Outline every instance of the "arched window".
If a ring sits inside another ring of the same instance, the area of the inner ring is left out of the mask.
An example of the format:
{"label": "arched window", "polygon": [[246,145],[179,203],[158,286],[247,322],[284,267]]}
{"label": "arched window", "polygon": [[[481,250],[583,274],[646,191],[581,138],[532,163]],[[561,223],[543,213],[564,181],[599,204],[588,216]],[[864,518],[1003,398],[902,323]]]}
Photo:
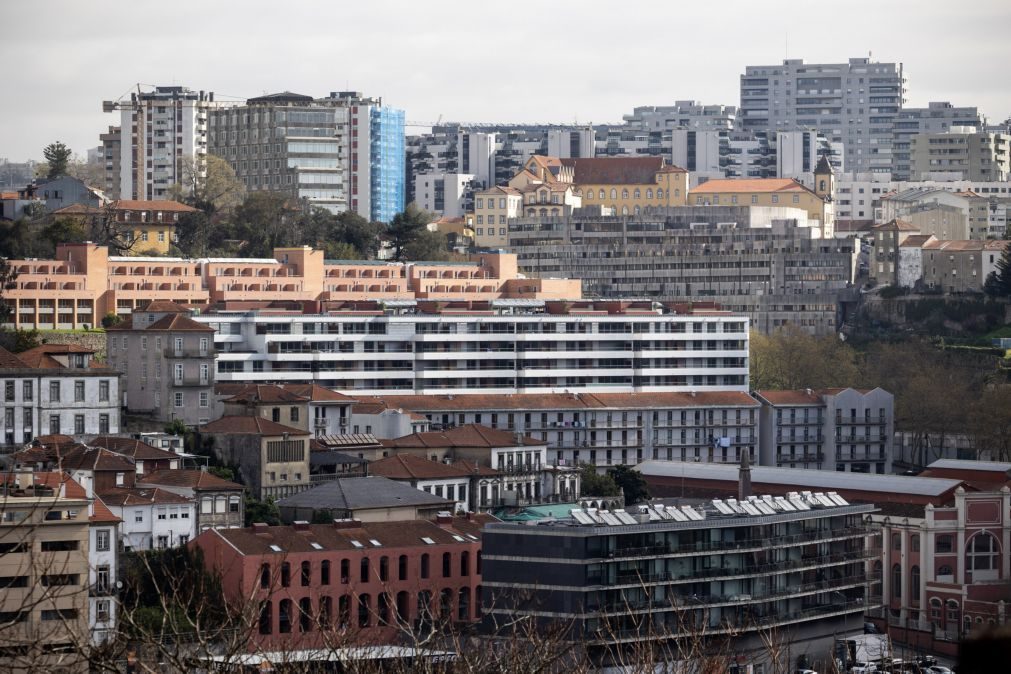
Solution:
{"label": "arched window", "polygon": [[398,580],[402,581],[407,580],[408,568],[408,559],[406,555],[400,555],[398,561]]}
{"label": "arched window", "polygon": [[605,199],[605,191],[602,187],[599,192],[599,199],[601,200]]}
{"label": "arched window", "polygon": [[594,197],[594,192],[591,188],[591,190],[587,190],[587,192],[586,196],[587,200],[592,200]]}
{"label": "arched window", "polygon": [[939,625],[941,620],[941,613],[942,601],[937,597],[931,597],[929,602],[930,606],[930,619],[933,624]]}
{"label": "arched window", "polygon": [[269,587],[271,582],[271,572],[269,563],[265,563],[261,565],[260,586],[261,588],[265,589]]}
{"label": "arched window", "polygon": [[301,564],[301,587],[307,587],[310,585],[311,577],[311,566],[309,561],[303,561]]}
{"label": "arched window", "polygon": [[627,206],[622,206],[621,213],[622,215],[626,215],[626,217],[629,213],[629,210]]}
{"label": "arched window", "polygon": [[422,579],[427,579],[430,575],[430,556],[428,553],[424,553],[421,558],[420,571],[420,575]]}
{"label": "arched window", "polygon": [[464,587],[459,590],[458,611],[458,618],[461,622],[469,619],[470,594],[470,590],[468,587]]}
{"label": "arched window", "polygon": [[350,581],[350,560],[346,559],[342,559],[340,564],[341,582],[343,584],[348,584]]}
{"label": "arched window", "polygon": [[616,199],[617,197],[617,191],[615,188],[611,188],[610,193],[610,198],[612,199]]}
{"label": "arched window", "polygon": [[920,582],[921,579],[920,574],[920,569],[918,565],[913,565],[910,570],[910,597],[912,601],[917,603],[919,602]]}
{"label": "arched window", "polygon": [[952,599],[948,599],[946,603],[946,622],[949,627],[954,627],[960,624],[960,606],[957,600]]}
{"label": "arched window", "polygon": [[910,541],[911,551],[916,552],[920,552],[920,536],[916,534],[911,536]]}
{"label": "arched window", "polygon": [[380,593],[377,598],[377,610],[378,624],[384,626],[389,624],[389,616],[391,600],[390,599],[390,595],[386,593]]}
{"label": "arched window", "polygon": [[469,551],[463,551],[460,556],[460,576],[470,576],[470,558]]}
{"label": "arched window", "polygon": [[892,548],[893,550],[897,551],[901,550],[901,534],[897,533],[893,533],[891,536]]}
{"label": "arched window", "polygon": [[641,197],[641,190],[638,188],[636,188],[633,193],[635,199],[640,199]]}
{"label": "arched window", "polygon": [[557,208],[552,208],[551,210],[551,214],[553,217],[557,217],[559,214],[559,209]]}
{"label": "arched window", "polygon": [[634,214],[638,216],[641,212],[640,206],[638,205],[637,204],[634,208]]}
{"label": "arched window", "polygon": [[547,214],[547,209],[545,208],[541,208],[539,212],[539,215],[542,216],[546,216]]}
{"label": "arched window", "polygon": [[900,600],[902,595],[901,591],[902,575],[902,570],[900,564],[894,564],[892,568],[892,596]]}
{"label": "arched window", "polygon": [[272,605],[271,601],[267,600],[261,602],[260,606],[259,621],[259,633],[262,635],[268,635],[272,633]]}
{"label": "arched window", "polygon": [[479,585],[475,587],[474,604],[474,611],[475,617],[480,617],[482,613],[482,605],[483,587]]}
{"label": "arched window", "polygon": [[622,199],[628,199],[629,197],[629,193],[627,188],[626,188],[622,190]]}
{"label": "arched window", "polygon": [[360,564],[360,581],[364,583],[368,582],[370,573],[369,566],[369,558],[363,557]]}
{"label": "arched window", "polygon": [[312,617],[311,598],[305,597],[299,600],[299,626],[300,632],[307,632],[311,631]]}
{"label": "arched window", "polygon": [[371,599],[369,594],[359,595],[358,606],[358,625],[363,628],[369,626],[371,621]]}
{"label": "arched window", "polygon": [[333,604],[332,597],[324,595],[320,597],[318,620],[321,627],[329,627],[331,623],[332,619]]}
{"label": "arched window", "polygon": [[646,198],[648,199],[652,199],[653,197],[653,192],[652,188],[648,188],[646,194]]}
{"label": "arched window", "polygon": [[385,582],[389,580],[389,560],[387,556],[382,556],[380,560],[379,573],[379,577],[380,581]]}
{"label": "arched window", "polygon": [[442,558],[442,577],[447,578],[451,576],[451,569],[452,565],[451,560],[451,552],[444,552]]}
{"label": "arched window", "polygon": [[441,591],[440,596],[440,618],[443,620],[448,620],[452,618],[452,608],[454,593],[453,589],[446,588]]}
{"label": "arched window", "polygon": [[291,578],[290,577],[290,564],[287,562],[283,562],[281,568],[281,583],[283,587],[289,587]]}
{"label": "arched window", "polygon": [[340,627],[345,628],[349,626],[351,614],[350,601],[350,595],[343,595],[339,597],[338,608],[338,618]]}
{"label": "arched window", "polygon": [[966,554],[966,569],[973,572],[998,571],[998,544],[996,538],[988,532],[983,531],[978,533],[970,539]]}
{"label": "arched window", "polygon": [[659,188],[656,191],[657,200],[658,199],[663,199],[664,195],[663,189]]}
{"label": "arched window", "polygon": [[320,569],[321,573],[321,585],[329,585],[331,581],[330,582],[331,570],[331,564],[330,560],[322,560]]}
{"label": "arched window", "polygon": [[402,623],[407,623],[410,618],[409,597],[409,593],[405,591],[400,591],[397,595],[396,600],[397,620]]}
{"label": "arched window", "polygon": [[292,601],[289,599],[282,599],[279,603],[279,633],[291,633],[292,608]]}

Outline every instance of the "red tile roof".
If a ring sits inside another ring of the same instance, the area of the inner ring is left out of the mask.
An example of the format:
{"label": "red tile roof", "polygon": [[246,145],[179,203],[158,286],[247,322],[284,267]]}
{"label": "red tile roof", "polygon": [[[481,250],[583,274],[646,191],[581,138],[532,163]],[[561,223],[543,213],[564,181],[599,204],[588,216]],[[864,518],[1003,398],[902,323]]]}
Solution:
{"label": "red tile roof", "polygon": [[89,441],[89,445],[93,447],[103,447],[118,454],[129,456],[136,460],[170,460],[180,458],[175,453],[152,446],[138,439],[113,436],[98,436]]}
{"label": "red tile roof", "polygon": [[45,486],[57,491],[62,485],[64,492],[64,497],[74,499],[86,499],[87,495],[86,490],[66,472],[45,471],[33,473],[34,484]]}
{"label": "red tile roof", "polygon": [[258,416],[248,415],[229,415],[218,419],[200,427],[200,432],[209,433],[246,434],[270,436],[280,436],[286,434],[293,436],[306,436],[310,434],[306,431],[282,425]]}
{"label": "red tile roof", "polygon": [[446,479],[470,477],[476,474],[497,474],[499,472],[486,468],[484,473],[478,471],[476,466],[471,462],[459,462],[447,463],[436,461],[410,454],[397,454],[392,456],[374,461],[369,464],[369,473],[393,479]]}
{"label": "red tile roof", "polygon": [[350,403],[354,402],[354,398],[348,396],[324,387],[314,383],[306,384],[295,383],[293,384],[283,384],[282,388],[315,402],[345,402]]}
{"label": "red tile roof", "polygon": [[509,431],[489,428],[478,424],[469,424],[441,432],[427,432],[417,433],[390,440],[381,440],[384,446],[399,448],[416,448],[420,447],[443,448],[453,447],[484,448],[523,446],[545,446],[547,442],[528,436],[519,436]]}
{"label": "red tile roof", "polygon": [[467,394],[447,396],[443,395],[391,395],[380,397],[364,398],[353,409],[359,413],[376,413],[358,410],[362,405],[373,406],[380,411],[386,408],[416,411],[495,410],[538,410],[604,408],[610,407],[633,409],[662,408],[670,407],[729,406],[758,407],[758,403],[745,392],[707,392],[696,393],[672,392],[546,394]]}
{"label": "red tile roof", "polygon": [[873,231],[914,231],[919,232],[920,228],[912,223],[898,219],[894,219],[889,222],[877,225],[871,228]]}
{"label": "red tile roof", "polygon": [[564,158],[560,160],[561,165],[572,167],[574,175],[573,181],[578,185],[621,184],[648,184],[652,185],[656,183],[656,174],[662,172],[686,172],[678,167],[667,165],[661,156],[643,157]]}
{"label": "red tile roof", "polygon": [[15,369],[26,368],[29,366],[17,356],[3,347],[0,347],[0,368],[6,368]]}
{"label": "red tile roof", "polygon": [[149,303],[142,308],[138,308],[137,311],[156,313],[185,313],[189,312],[186,308],[175,302],[164,300],[156,300]]}
{"label": "red tile roof", "polygon": [[239,392],[223,400],[224,402],[257,404],[262,403],[297,403],[306,402],[305,398],[278,385],[270,384],[246,384]]}
{"label": "red tile roof", "polygon": [[103,501],[108,505],[119,507],[133,505],[169,504],[189,504],[193,502],[191,499],[157,487],[149,488],[129,488],[117,487],[103,491],[100,495]]}
{"label": "red tile roof", "polygon": [[92,513],[89,518],[92,523],[115,523],[123,521],[113,513],[102,500],[101,498],[96,496],[92,503]]}
{"label": "red tile roof", "polygon": [[170,212],[195,212],[199,209],[171,200],[121,200],[123,199],[111,203],[113,209],[120,210],[145,211],[143,210]]}
{"label": "red tile roof", "polygon": [[234,482],[219,477],[207,471],[190,469],[181,469],[179,470],[163,470],[157,471],[147,476],[137,484],[144,487],[186,487],[191,488],[195,491],[242,491],[245,487]]}
{"label": "red tile roof", "polygon": [[711,179],[690,190],[691,194],[749,193],[798,192],[806,192],[814,194],[811,190],[794,179],[780,178],[752,178],[750,179]]}
{"label": "red tile roof", "polygon": [[88,447],[75,449],[65,454],[62,460],[62,467],[67,469],[75,470],[122,472],[135,472],[135,464],[130,458],[103,448]]}

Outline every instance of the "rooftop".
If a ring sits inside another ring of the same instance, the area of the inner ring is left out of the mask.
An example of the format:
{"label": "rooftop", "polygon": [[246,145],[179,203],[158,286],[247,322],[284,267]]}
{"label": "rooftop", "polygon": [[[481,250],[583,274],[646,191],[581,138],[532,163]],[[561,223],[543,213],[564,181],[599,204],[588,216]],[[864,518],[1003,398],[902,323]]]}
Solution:
{"label": "rooftop", "polygon": [[455,447],[478,448],[491,448],[525,446],[545,446],[547,442],[529,436],[525,436],[505,430],[495,429],[476,424],[468,424],[443,431],[432,431],[417,433],[389,440],[381,440],[384,446],[396,448],[446,448]]}
{"label": "rooftop", "polygon": [[310,508],[324,510],[365,510],[379,508],[421,506],[438,506],[453,507],[451,502],[405,484],[379,476],[340,478],[303,492],[286,497],[278,501],[279,507]]}
{"label": "rooftop", "polygon": [[253,415],[231,415],[222,417],[200,427],[199,432],[207,433],[248,434],[252,435],[275,436],[289,435],[294,436],[308,436],[309,432],[284,425]]}
{"label": "rooftop", "polygon": [[138,486],[153,487],[165,486],[170,487],[183,487],[190,488],[196,491],[242,491],[245,487],[234,482],[219,477],[207,471],[195,469],[174,469],[172,470],[162,470],[151,473],[138,482]]}
{"label": "rooftop", "polygon": [[811,190],[794,179],[780,178],[752,178],[748,179],[711,179],[690,190],[690,194],[746,193],[803,192],[814,194]]}
{"label": "rooftop", "polygon": [[725,406],[758,407],[759,403],[746,393],[728,391],[691,393],[669,392],[599,393],[492,394],[432,395],[391,395],[373,398],[364,398],[362,402],[370,402],[390,408],[416,411],[497,410],[544,410],[567,409],[622,408],[630,409],[680,407]]}
{"label": "rooftop", "polygon": [[393,479],[407,480],[416,479],[449,479],[470,477],[479,472],[484,475],[497,474],[497,472],[489,468],[480,469],[471,462],[458,462],[448,463],[436,461],[410,454],[398,454],[374,461],[369,464],[369,473]]}
{"label": "rooftop", "polygon": [[560,165],[573,168],[573,182],[578,185],[619,184],[656,184],[656,173],[667,171],[685,172],[684,169],[668,165],[662,157],[656,156],[641,157],[560,158]]}

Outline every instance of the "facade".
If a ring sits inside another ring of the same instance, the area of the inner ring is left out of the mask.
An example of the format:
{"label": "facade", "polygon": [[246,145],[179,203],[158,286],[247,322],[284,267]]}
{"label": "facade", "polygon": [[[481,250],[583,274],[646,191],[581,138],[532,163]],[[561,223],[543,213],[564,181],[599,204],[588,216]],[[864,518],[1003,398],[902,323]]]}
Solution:
{"label": "facade", "polygon": [[505,248],[508,243],[508,221],[523,214],[524,195],[519,189],[506,186],[495,186],[474,194],[474,221],[473,226],[475,234],[474,243],[477,248]]}
{"label": "facade", "polygon": [[[986,238],[989,233],[985,200],[972,198],[969,194],[928,187],[911,189],[896,193],[881,196],[879,218],[884,223],[898,219],[915,226],[920,233],[933,235],[940,239],[953,239]],[[977,223],[976,218],[979,208],[973,201],[982,202],[982,222]]]}
{"label": "facade", "polygon": [[902,64],[876,62],[866,58],[850,58],[847,63],[827,64],[806,64],[802,59],[785,59],[781,65],[747,66],[740,80],[740,121],[744,131],[770,130],[816,129],[824,133],[830,142],[842,143],[845,149],[845,165],[854,171],[889,172],[892,166],[893,122],[904,104],[905,82]]}
{"label": "facade", "polygon": [[34,185],[34,196],[42,199],[45,203],[46,211],[54,213],[64,208],[74,206],[85,209],[100,209],[108,203],[108,197],[96,187],[87,185],[80,179],[65,175],[50,179],[39,179]]}
{"label": "facade", "polygon": [[122,152],[121,148],[122,142],[121,126],[109,126],[107,132],[100,134],[101,161],[104,168],[104,179],[102,190],[108,198],[115,200],[120,199],[120,177]]}
{"label": "facade", "polygon": [[149,474],[137,483],[138,487],[153,488],[167,491],[192,500],[196,504],[194,531],[203,532],[210,528],[241,528],[244,524],[244,511],[243,486],[216,476],[205,470],[173,469],[159,471]]}
{"label": "facade", "polygon": [[900,288],[916,288],[923,280],[923,246],[927,243],[937,240],[933,235],[910,235],[900,244],[898,250],[895,283]]}
{"label": "facade", "polygon": [[419,631],[439,620],[469,624],[481,616],[481,527],[489,520],[485,515],[471,518],[440,517],[438,521],[415,520],[365,523],[349,519],[325,525],[298,523],[292,526],[270,527],[259,523],[245,529],[209,530],[192,543],[202,551],[208,570],[221,575],[226,599],[239,610],[250,607],[259,612],[247,622],[255,627],[249,637],[252,647],[266,651],[399,643],[401,622]]}
{"label": "facade", "polygon": [[197,209],[172,200],[163,199],[155,201],[135,200],[121,200],[114,202],[111,206],[117,229],[122,233],[127,241],[133,244],[130,252],[139,255],[167,255],[171,247],[176,241],[176,224],[181,216],[197,212]]}
{"label": "facade", "polygon": [[352,396],[397,393],[511,393],[747,390],[748,324],[746,317],[709,308],[622,301],[549,301],[527,300],[471,303],[399,302],[344,305],[340,311],[323,314],[317,309],[303,313],[256,311],[240,313],[204,313],[195,319],[216,329],[219,382],[315,383]]}
{"label": "facade", "polygon": [[358,477],[339,477],[306,491],[288,496],[277,501],[282,520],[287,523],[325,519],[330,520],[353,519],[363,522],[385,522],[405,520],[435,518],[440,512],[452,512],[453,506],[452,500],[416,489],[409,485],[380,476],[371,475]]}
{"label": "facade", "polygon": [[999,132],[980,131],[975,127],[954,126],[941,133],[922,133],[912,136],[910,143],[911,178],[920,180],[933,178],[936,174],[945,174],[948,179],[982,181],[1007,181],[1011,175],[1011,135]]}
{"label": "facade", "polygon": [[404,453],[398,453],[391,456],[370,462],[368,469],[371,474],[406,483],[415,488],[453,502],[452,512],[462,512],[475,511],[480,507],[475,496],[479,491],[478,483],[482,480],[492,482],[501,490],[501,480],[494,480],[501,475],[494,468],[478,466],[471,462],[445,460],[435,461],[430,458]]}
{"label": "facade", "polygon": [[938,289],[947,294],[982,293],[987,277],[997,271],[997,264],[1009,242],[1005,240],[990,240],[954,241],[932,240],[924,243],[921,248],[922,281],[927,288]]}
{"label": "facade", "polygon": [[255,415],[224,416],[198,428],[201,439],[218,459],[228,465],[237,467],[239,476],[254,498],[264,500],[269,497],[278,498],[311,488],[313,483],[310,474],[310,434],[306,431],[276,423]]}
{"label": "facade", "polygon": [[567,219],[521,218],[510,223],[509,249],[519,256],[521,268],[534,277],[570,276],[582,278],[585,295],[608,297],[646,297],[661,301],[719,302],[720,307],[748,318],[752,327],[766,334],[789,322],[817,335],[834,334],[844,318],[842,302],[850,296],[857,257],[853,241],[822,238],[819,229],[807,225],[803,212],[788,208],[769,213],[748,205],[721,206],[676,208],[629,217],[600,216],[584,210]]}
{"label": "facade", "polygon": [[90,504],[85,492],[73,481],[65,481],[59,473],[39,484],[33,472],[18,472],[4,481],[0,511],[4,522],[0,539],[0,571],[4,588],[0,595],[0,606],[4,627],[0,632],[0,666],[11,672],[25,672],[61,668],[71,672],[87,672],[87,664],[80,656],[82,645],[90,640],[89,606]]}
{"label": "facade", "polygon": [[473,201],[471,194],[472,182],[475,177],[471,174],[449,173],[423,173],[414,176],[413,202],[421,209],[447,217],[454,218],[463,216],[473,208]]}
{"label": "facade", "polygon": [[707,105],[695,100],[680,100],[669,106],[637,106],[632,113],[623,115],[623,120],[626,126],[632,129],[647,131],[659,131],[682,128],[723,129],[730,130],[735,127],[738,113],[737,107],[717,104]]}
{"label": "facade", "polygon": [[155,487],[118,487],[100,491],[99,496],[113,514],[121,520],[121,544],[124,551],[139,551],[165,549],[184,545],[196,536],[196,507],[192,499]]}
{"label": "facade", "polygon": [[92,363],[93,352],[87,349],[53,345],[44,345],[17,355],[0,349],[0,376],[3,380],[4,420],[3,445],[20,446],[32,441],[35,437],[48,434],[64,434],[82,437],[119,432],[120,414],[118,405],[119,371]]}
{"label": "facade", "polygon": [[208,151],[228,161],[249,190],[279,192],[296,200],[307,199],[314,205],[337,213],[350,210],[375,221],[381,215],[384,223],[403,207],[404,192],[403,139],[403,112],[386,107],[379,100],[363,97],[359,92],[332,92],[326,99],[285,92],[248,99],[243,105],[215,111],[209,116]]}
{"label": "facade", "polygon": [[894,396],[880,389],[863,390],[841,389],[758,391],[754,394],[761,405],[760,465],[767,466],[828,470],[865,473],[892,474],[892,440],[894,432]]}
{"label": "facade", "polygon": [[661,392],[639,393],[574,393],[384,396],[380,399],[387,407],[412,411],[427,418],[434,428],[446,429],[467,424],[476,424],[537,438],[547,446],[545,465],[572,466],[588,463],[601,467],[637,464],[647,459],[739,463],[742,453],[749,453],[754,464],[758,462],[759,403],[745,392],[714,391],[690,393]]}
{"label": "facade", "polygon": [[216,416],[214,394],[215,366],[214,331],[188,317],[185,309],[171,302],[152,302],[142,310],[134,312],[130,319],[108,328],[107,351],[110,364],[130,373],[125,382],[122,405],[130,411],[148,413],[159,421],[182,420],[188,425],[201,424]]}
{"label": "facade", "polygon": [[224,415],[253,415],[312,433],[313,437],[338,436],[350,433],[351,409],[356,400],[315,384],[264,385],[260,384],[222,384],[216,388],[218,395],[223,397]]}
{"label": "facade", "polygon": [[532,527],[522,523],[491,523],[484,528],[484,613],[501,623],[523,616],[535,617],[547,630],[553,622],[565,629],[565,635],[607,662],[618,661],[623,647],[649,641],[666,642],[733,635],[733,652],[755,665],[768,657],[760,631],[773,628],[790,646],[790,661],[802,654],[824,658],[837,634],[862,630],[864,610],[869,606],[867,560],[875,553],[870,542],[877,536],[863,519],[876,509],[870,505],[849,505],[841,498],[807,492],[786,498],[754,497],[740,501],[677,500],[674,505],[656,503],[614,512],[576,509],[570,517]]}
{"label": "facade", "polygon": [[[184,162],[199,161],[208,153],[208,117],[211,111],[221,105],[214,102],[214,92],[195,91],[181,86],[156,86],[153,91],[131,93],[129,101],[103,102],[104,112],[120,111],[119,139],[112,129],[101,137],[106,154],[106,176],[107,184],[118,173],[118,199],[157,200],[169,199],[173,185],[185,183],[183,172]],[[119,158],[110,160],[109,153],[119,147]]]}
{"label": "facade", "polygon": [[880,285],[897,283],[899,272],[898,264],[900,247],[907,237],[920,235],[919,227],[903,220],[894,219],[889,222],[872,227],[871,232],[873,237],[869,263],[869,274],[872,281]]}
{"label": "facade", "polygon": [[688,201],[696,206],[725,205],[735,206],[742,205],[775,208],[785,207],[803,210],[812,226],[822,228],[824,239],[832,236],[831,225],[834,219],[830,192],[820,194],[792,179],[720,179],[710,180],[692,189]]}
{"label": "facade", "polygon": [[967,127],[986,128],[986,120],[976,107],[957,107],[946,101],[940,102],[931,101],[926,108],[917,108],[903,107],[894,118],[892,150],[893,157],[891,175],[894,180],[912,180],[913,169],[911,151],[911,142],[913,137],[920,134],[932,134],[945,133],[953,127]]}
{"label": "facade", "polygon": [[468,262],[432,263],[427,262],[325,261],[323,251],[305,247],[276,249],[272,258],[183,258],[110,256],[106,247],[85,243],[58,245],[55,260],[9,260],[18,277],[2,298],[12,310],[6,327],[34,328],[42,330],[90,328],[111,312],[123,319],[154,301],[165,301],[201,307],[223,303],[230,308],[268,305],[272,302],[305,302],[377,300],[540,299],[571,299],[580,297],[579,282],[566,279],[528,279],[518,273],[515,256],[500,251],[471,254]]}

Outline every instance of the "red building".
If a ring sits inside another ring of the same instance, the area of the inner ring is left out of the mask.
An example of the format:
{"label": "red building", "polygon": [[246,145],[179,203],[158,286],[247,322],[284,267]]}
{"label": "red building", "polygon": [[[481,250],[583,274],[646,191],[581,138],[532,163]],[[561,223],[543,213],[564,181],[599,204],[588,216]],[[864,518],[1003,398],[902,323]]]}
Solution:
{"label": "red building", "polygon": [[355,520],[337,520],[330,524],[297,523],[291,526],[268,526],[260,523],[243,529],[214,529],[203,532],[190,544],[202,550],[207,568],[220,574],[226,599],[234,609],[249,609],[250,650],[316,648],[355,644],[391,644],[403,638],[403,625],[416,630],[439,620],[471,624],[481,616],[481,527],[495,518],[485,515],[465,517],[440,516],[436,521],[420,520],[366,523]]}

